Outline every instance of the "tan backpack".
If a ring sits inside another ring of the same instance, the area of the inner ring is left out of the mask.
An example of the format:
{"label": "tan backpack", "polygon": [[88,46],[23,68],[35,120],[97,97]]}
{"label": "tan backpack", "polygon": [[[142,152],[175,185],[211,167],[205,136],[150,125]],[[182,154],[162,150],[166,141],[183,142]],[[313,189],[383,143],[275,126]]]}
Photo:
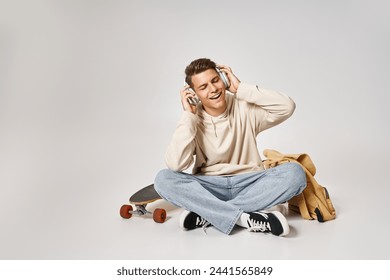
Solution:
{"label": "tan backpack", "polygon": [[336,213],[329,196],[327,189],[318,184],[314,177],[316,173],[316,168],[308,154],[283,154],[277,151],[266,149],[263,153],[266,158],[263,162],[266,168],[270,168],[287,162],[295,162],[300,164],[303,168],[306,174],[307,181],[307,185],[303,192],[288,201],[288,206],[292,211],[300,213],[303,218],[311,220],[315,219],[321,222],[335,219]]}

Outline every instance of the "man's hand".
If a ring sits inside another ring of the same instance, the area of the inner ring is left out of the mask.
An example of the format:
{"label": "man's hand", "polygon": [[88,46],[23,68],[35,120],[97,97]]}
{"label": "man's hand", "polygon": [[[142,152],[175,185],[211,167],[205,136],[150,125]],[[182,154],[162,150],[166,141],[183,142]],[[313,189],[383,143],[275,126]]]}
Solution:
{"label": "man's hand", "polygon": [[241,83],[239,79],[234,75],[230,67],[229,67],[225,65],[217,65],[218,68],[226,74],[230,82],[230,87],[226,89],[228,90],[228,91],[234,94],[237,92],[240,83]]}
{"label": "man's hand", "polygon": [[192,97],[195,98],[196,98],[196,94],[191,90],[189,85],[185,85],[181,91],[180,92],[182,105],[184,110],[190,112],[194,114],[196,114],[197,110],[197,106],[191,105],[189,103],[188,98]]}

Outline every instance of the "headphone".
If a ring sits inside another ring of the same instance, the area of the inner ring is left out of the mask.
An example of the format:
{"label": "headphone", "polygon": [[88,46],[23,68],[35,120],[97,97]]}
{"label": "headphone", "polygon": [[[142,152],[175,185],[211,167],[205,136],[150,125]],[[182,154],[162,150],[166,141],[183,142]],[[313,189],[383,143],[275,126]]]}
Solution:
{"label": "headphone", "polygon": [[230,86],[230,82],[226,75],[227,74],[222,71],[217,67],[215,69],[219,75],[224,84],[227,90]]}

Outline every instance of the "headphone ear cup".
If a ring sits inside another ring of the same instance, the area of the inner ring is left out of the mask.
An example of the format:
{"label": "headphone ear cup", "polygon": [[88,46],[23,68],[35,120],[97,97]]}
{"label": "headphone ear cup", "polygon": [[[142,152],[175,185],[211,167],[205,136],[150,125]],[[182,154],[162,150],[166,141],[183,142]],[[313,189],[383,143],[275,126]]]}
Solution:
{"label": "headphone ear cup", "polygon": [[216,68],[216,70],[218,73],[226,88],[226,89],[230,87],[230,82],[225,73],[218,68]]}

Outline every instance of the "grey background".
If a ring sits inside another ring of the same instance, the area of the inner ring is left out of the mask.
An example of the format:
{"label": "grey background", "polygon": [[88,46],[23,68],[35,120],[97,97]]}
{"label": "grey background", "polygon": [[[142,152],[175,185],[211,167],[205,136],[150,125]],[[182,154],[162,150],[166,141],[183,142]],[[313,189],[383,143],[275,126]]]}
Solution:
{"label": "grey background", "polygon": [[[388,207],[389,128],[389,64],[390,34],[389,3],[385,1],[156,1],[90,1],[25,1],[0,1],[0,259],[85,259],[154,258],[211,259],[259,258],[288,259],[335,258],[348,259],[389,258],[390,243],[384,237],[389,234]],[[178,231],[176,217],[181,212],[166,202],[158,203],[169,210],[169,220],[163,225],[154,224],[150,219],[136,218],[123,221],[118,214],[119,208],[135,190],[152,182],[156,173],[165,166],[163,156],[182,110],[179,95],[184,76],[184,68],[190,61],[200,57],[209,57],[218,63],[229,65],[242,81],[285,92],[295,100],[297,108],[293,118],[259,136],[259,149],[272,148],[285,153],[309,153],[317,167],[317,180],[328,189],[338,212],[338,219],[322,225],[289,214],[292,227],[292,237],[281,239],[239,231],[231,236],[225,236],[211,228],[207,237],[199,232]],[[159,249],[152,254],[145,251],[151,241],[159,243]]]}

